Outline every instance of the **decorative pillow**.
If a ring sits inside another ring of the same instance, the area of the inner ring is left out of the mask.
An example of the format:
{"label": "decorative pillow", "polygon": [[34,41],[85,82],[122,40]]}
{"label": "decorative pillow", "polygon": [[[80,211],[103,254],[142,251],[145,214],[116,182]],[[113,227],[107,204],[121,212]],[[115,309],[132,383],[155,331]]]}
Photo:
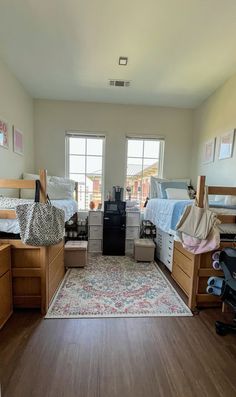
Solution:
{"label": "decorative pillow", "polygon": [[166,189],[168,188],[181,189],[187,190],[187,183],[185,182],[172,181],[168,181],[166,182],[162,182],[158,185],[160,185],[161,193],[163,199],[167,199]]}
{"label": "decorative pillow", "polygon": [[185,200],[189,200],[190,198],[187,190],[186,189],[168,188],[166,190],[166,194],[168,199]]}
{"label": "decorative pillow", "polygon": [[53,181],[50,180],[47,185],[47,191],[48,195],[51,200],[69,199],[73,199],[73,196],[74,190],[71,183],[69,182],[63,182],[65,183],[60,182],[60,183]]}

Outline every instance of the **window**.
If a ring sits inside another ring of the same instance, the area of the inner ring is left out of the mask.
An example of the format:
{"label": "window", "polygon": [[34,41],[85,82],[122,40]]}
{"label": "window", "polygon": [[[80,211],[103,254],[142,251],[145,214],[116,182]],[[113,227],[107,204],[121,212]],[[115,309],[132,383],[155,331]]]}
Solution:
{"label": "window", "polygon": [[150,176],[162,176],[162,162],[164,145],[164,141],[159,139],[141,139],[127,138],[127,161],[126,184],[126,198],[130,198],[133,200],[138,200],[142,209],[146,199],[149,195],[150,181]]}
{"label": "window", "polygon": [[67,171],[69,178],[78,182],[78,204],[79,210],[88,210],[90,202],[93,201],[96,209],[103,199],[103,167],[104,145],[105,137],[99,136],[68,134],[66,138],[67,140]]}

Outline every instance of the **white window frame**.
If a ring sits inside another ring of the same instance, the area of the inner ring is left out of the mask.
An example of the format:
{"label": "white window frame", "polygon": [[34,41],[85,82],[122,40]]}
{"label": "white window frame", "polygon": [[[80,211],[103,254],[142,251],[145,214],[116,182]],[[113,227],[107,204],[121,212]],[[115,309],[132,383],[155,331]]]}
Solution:
{"label": "white window frame", "polygon": [[[147,141],[149,140],[154,141],[158,141],[160,142],[159,161],[159,172],[157,176],[156,174],[157,177],[162,178],[163,176],[164,156],[165,140],[163,137],[156,136],[152,136],[148,135],[148,136],[131,135],[127,135],[126,138],[126,160],[125,177],[125,181],[124,186],[125,198],[127,194],[126,191],[127,174],[128,166],[128,141],[131,140],[140,140]],[[137,158],[143,159],[142,160],[142,180],[143,178],[143,165],[144,159],[148,159],[148,157],[144,157],[144,144],[143,146],[143,150],[142,157],[137,156]],[[142,196],[142,190],[141,192],[141,198]]]}
{"label": "white window frame", "polygon": [[[69,178],[70,173],[69,160],[70,153],[69,152],[69,139],[70,137],[74,138],[79,137],[77,138],[94,139],[98,138],[103,139],[102,152],[102,156],[99,155],[98,157],[102,157],[102,164],[101,185],[101,203],[103,203],[104,199],[105,176],[105,149],[106,137],[104,134],[100,134],[91,132],[91,133],[79,131],[66,131],[65,138],[65,169],[67,178]],[[86,212],[90,209],[84,208],[82,208],[78,210],[84,212],[85,210]],[[85,162],[85,178],[86,176],[86,163],[88,162]],[[87,157],[87,153],[86,152],[85,157]],[[93,156],[96,157],[96,155]]]}

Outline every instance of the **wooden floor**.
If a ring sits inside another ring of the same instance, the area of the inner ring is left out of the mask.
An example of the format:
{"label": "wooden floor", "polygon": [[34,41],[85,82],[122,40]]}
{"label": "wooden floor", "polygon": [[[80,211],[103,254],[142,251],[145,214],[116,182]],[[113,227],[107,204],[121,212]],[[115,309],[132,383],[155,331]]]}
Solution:
{"label": "wooden floor", "polygon": [[16,312],[0,333],[0,377],[2,385],[2,397],[128,397],[132,396],[137,397],[191,397],[217,396],[236,397],[236,335],[221,337],[216,335],[214,329],[214,320],[223,317],[219,309],[206,309],[194,317],[106,319],[42,320],[38,311],[26,311]]}

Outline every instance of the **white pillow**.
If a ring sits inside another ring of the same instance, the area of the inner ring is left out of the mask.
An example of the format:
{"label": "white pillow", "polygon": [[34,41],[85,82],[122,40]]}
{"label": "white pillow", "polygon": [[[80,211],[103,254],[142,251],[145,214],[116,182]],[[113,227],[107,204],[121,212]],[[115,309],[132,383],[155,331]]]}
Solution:
{"label": "white pillow", "polygon": [[[35,195],[35,190],[31,189],[21,189],[20,192],[20,198],[25,199],[34,199]],[[23,173],[23,179],[28,180],[37,180],[39,179],[39,175],[35,174],[25,173]]]}
{"label": "white pillow", "polygon": [[168,179],[160,178],[152,176],[150,178],[150,186],[149,197],[150,199],[155,198],[162,198],[161,192],[159,187],[159,183],[161,182],[168,181]]}
{"label": "white pillow", "polygon": [[163,182],[167,182],[171,181],[176,182],[185,182],[187,186],[190,186],[191,182],[191,179],[187,178],[183,178],[177,179],[179,178],[174,179],[170,179],[162,178],[151,176],[150,179],[150,187],[149,198],[162,198],[162,194],[161,189],[159,183]]}
{"label": "white pillow", "polygon": [[[58,177],[54,176],[47,176],[47,192],[49,196],[50,199],[73,199],[74,192],[75,186],[75,182],[72,180],[65,178]],[[20,196],[21,198],[28,199],[34,199],[35,195],[35,190],[31,189],[21,189]],[[32,180],[36,180],[40,179],[39,175],[35,174],[24,173],[23,175],[23,179]]]}
{"label": "white pillow", "polygon": [[165,190],[168,199],[185,200],[189,200],[189,195],[187,190],[183,189],[172,188],[168,188]]}
{"label": "white pillow", "polygon": [[[227,205],[231,206],[235,206],[236,204],[236,196],[227,195],[229,196],[225,196],[224,204]],[[222,198],[224,197],[222,196],[221,196]]]}

